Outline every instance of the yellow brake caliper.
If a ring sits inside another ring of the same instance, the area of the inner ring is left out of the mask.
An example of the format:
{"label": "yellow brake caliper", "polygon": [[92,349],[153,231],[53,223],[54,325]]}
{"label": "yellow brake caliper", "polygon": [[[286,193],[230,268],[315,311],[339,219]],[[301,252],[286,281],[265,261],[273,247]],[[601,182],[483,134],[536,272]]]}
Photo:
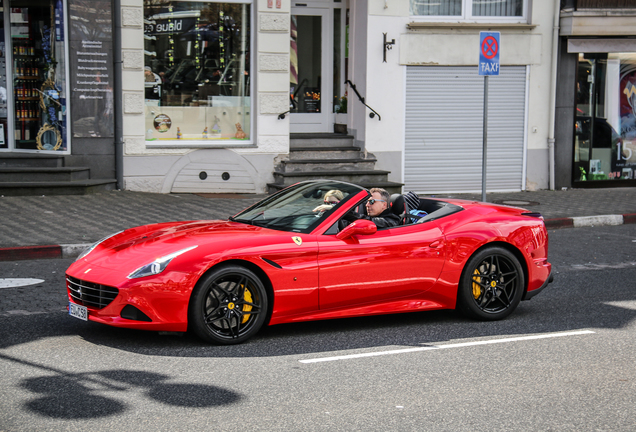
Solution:
{"label": "yellow brake caliper", "polygon": [[[244,298],[245,302],[250,303],[252,303],[253,299],[252,298],[251,292],[246,288],[244,292]],[[247,304],[243,305],[243,314],[252,310],[252,306]],[[243,317],[242,322],[243,324],[247,322],[250,316],[250,314],[245,314]]]}
{"label": "yellow brake caliper", "polygon": [[[479,284],[477,284],[481,282],[481,278],[477,278],[475,281],[475,278],[472,285],[473,287],[473,295],[475,299],[479,298],[481,294],[481,288]],[[478,275],[480,275],[479,269],[475,269],[473,274]]]}

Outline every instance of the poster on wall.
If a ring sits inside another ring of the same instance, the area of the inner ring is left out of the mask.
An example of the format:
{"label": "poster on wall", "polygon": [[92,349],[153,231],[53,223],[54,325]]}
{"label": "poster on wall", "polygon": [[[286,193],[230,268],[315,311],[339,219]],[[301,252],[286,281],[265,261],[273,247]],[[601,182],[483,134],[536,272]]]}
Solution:
{"label": "poster on wall", "polygon": [[71,0],[68,2],[70,33],[69,42],[70,54],[70,85],[72,104],[72,131],[74,137],[114,137],[114,112],[112,48],[112,21],[111,2],[103,0]]}
{"label": "poster on wall", "polygon": [[619,85],[620,97],[620,116],[621,120],[620,133],[620,139],[617,145],[616,153],[613,157],[612,170],[614,177],[624,179],[636,179],[636,62],[623,62],[620,68],[620,81]]}

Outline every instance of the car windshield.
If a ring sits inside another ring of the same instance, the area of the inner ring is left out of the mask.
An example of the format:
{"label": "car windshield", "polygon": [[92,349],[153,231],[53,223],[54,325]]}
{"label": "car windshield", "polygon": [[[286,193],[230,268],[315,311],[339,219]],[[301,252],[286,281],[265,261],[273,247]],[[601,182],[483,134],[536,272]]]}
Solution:
{"label": "car windshield", "polygon": [[320,224],[325,217],[341,206],[352,197],[365,189],[355,185],[342,182],[320,180],[322,181],[309,181],[296,184],[263,200],[235,216],[230,220],[278,230],[309,233]]}

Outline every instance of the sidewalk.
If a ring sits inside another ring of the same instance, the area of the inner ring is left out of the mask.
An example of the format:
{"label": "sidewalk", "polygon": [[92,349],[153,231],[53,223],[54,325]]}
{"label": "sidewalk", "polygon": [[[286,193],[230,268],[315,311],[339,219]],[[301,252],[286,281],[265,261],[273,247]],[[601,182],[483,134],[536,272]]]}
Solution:
{"label": "sidewalk", "polygon": [[[71,257],[75,256],[90,244],[108,235],[126,228],[152,223],[179,220],[225,219],[261,199],[264,195],[214,194],[158,194],[124,191],[114,191],[91,195],[59,196],[0,197],[0,260]],[[610,188],[606,189],[575,189],[564,191],[543,191],[487,194],[487,201],[521,207],[543,214],[548,228],[597,225],[613,225],[625,223],[636,223],[636,188]],[[481,200],[481,194],[453,194],[436,196]]]}

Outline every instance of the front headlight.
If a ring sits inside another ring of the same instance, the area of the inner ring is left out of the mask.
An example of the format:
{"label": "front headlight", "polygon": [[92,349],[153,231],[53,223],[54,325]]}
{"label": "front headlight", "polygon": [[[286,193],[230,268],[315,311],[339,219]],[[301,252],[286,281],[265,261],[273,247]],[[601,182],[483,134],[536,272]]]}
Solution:
{"label": "front headlight", "polygon": [[99,240],[93,244],[83,252],[80,254],[76,260],[77,261],[83,258],[91,252],[100,244],[108,239],[117,235],[125,231],[123,230],[116,233],[110,235]]}
{"label": "front headlight", "polygon": [[163,272],[172,259],[197,247],[197,245],[195,245],[156,259],[152,262],[141,267],[136,270],[129,275],[128,274],[128,279],[139,278],[158,274]]}

